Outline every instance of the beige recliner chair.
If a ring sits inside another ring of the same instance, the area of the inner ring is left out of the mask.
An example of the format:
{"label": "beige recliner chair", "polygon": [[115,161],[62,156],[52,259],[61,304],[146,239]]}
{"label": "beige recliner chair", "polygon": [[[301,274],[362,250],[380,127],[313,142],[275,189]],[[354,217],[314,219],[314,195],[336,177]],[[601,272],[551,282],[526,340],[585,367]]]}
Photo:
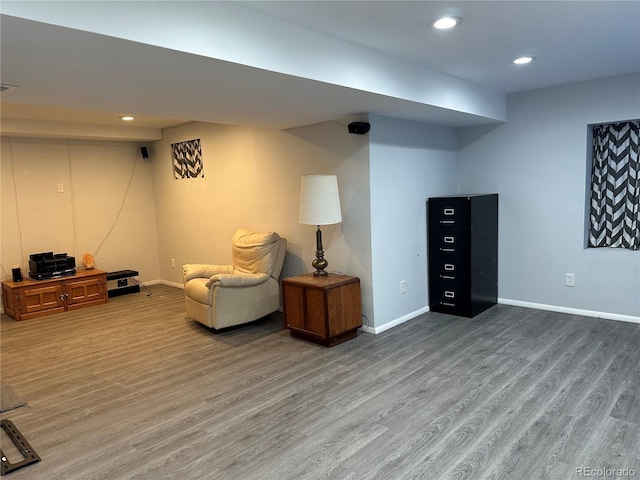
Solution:
{"label": "beige recliner chair", "polygon": [[232,265],[183,264],[183,278],[187,315],[205,325],[216,330],[253,321],[280,309],[280,291],[279,276],[283,266],[286,250],[286,239],[273,232],[260,233],[241,228],[237,230],[232,239]]}

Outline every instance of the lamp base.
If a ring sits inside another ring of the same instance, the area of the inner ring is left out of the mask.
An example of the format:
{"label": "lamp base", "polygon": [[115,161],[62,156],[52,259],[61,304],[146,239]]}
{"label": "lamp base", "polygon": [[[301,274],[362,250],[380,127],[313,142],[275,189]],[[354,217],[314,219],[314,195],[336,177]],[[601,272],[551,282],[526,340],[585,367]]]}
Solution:
{"label": "lamp base", "polygon": [[328,265],[328,262],[324,261],[325,265],[319,268],[316,264],[316,263],[315,259],[313,263],[312,261],[312,266],[317,269],[316,270],[313,274],[315,276],[320,277],[324,277],[328,276],[328,272],[327,272],[323,269],[327,267],[325,266]]}
{"label": "lamp base", "polygon": [[314,272],[314,276],[328,276],[328,274],[325,270],[328,265],[328,261],[324,257],[324,253],[322,245],[322,234],[319,225],[316,232],[316,257],[312,263],[312,266],[317,270]]}

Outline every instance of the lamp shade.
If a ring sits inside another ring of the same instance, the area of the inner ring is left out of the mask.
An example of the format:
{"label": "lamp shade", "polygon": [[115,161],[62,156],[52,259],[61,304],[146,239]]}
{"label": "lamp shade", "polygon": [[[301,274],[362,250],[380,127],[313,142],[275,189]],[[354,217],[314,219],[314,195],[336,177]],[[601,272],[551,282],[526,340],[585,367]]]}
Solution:
{"label": "lamp shade", "polygon": [[301,183],[301,188],[299,212],[299,223],[313,225],[326,225],[340,223],[342,220],[338,187],[336,175],[313,174],[315,175],[303,175]]}

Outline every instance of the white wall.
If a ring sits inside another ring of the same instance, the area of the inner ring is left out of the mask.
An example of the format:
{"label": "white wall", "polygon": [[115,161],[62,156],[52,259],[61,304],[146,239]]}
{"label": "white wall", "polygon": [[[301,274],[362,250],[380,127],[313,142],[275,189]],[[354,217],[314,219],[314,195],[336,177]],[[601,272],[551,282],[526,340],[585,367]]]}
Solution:
{"label": "white wall", "polygon": [[[640,118],[640,75],[634,74],[514,94],[508,96],[508,122],[497,126],[465,129],[461,132],[459,157],[460,165],[460,189],[483,193],[499,192],[499,296],[504,301],[514,301],[613,314],[640,318],[640,252],[617,249],[584,249],[588,143],[588,124]],[[564,285],[566,273],[574,273],[576,286],[572,288]]]}
{"label": "white wall", "polygon": [[[426,243],[426,199],[431,196],[459,193],[500,193],[499,295],[502,301],[586,311],[634,319],[640,316],[640,252],[608,249],[584,249],[587,124],[640,118],[640,79],[637,74],[510,95],[508,124],[461,130],[377,116],[370,117],[371,131],[365,136],[347,134],[346,122],[333,122],[285,131],[278,131],[200,123],[192,123],[164,131],[164,139],[150,146],[150,160],[140,160],[137,143],[2,138],[1,259],[3,278],[10,278],[10,268],[17,263],[26,271],[29,252],[66,251],[80,259],[84,251],[95,253],[98,268],[113,270],[128,268],[139,270],[143,281],[159,279],[181,285],[181,264],[193,262],[227,263],[230,259],[230,238],[237,227],[276,230],[289,240],[284,277],[310,271],[315,248],[314,227],[297,224],[300,176],[309,173],[337,173],[343,211],[343,223],[323,228],[325,253],[331,270],[361,277],[365,326],[377,333],[427,310],[428,299]],[[205,165],[205,179],[173,180],[170,143],[201,138]],[[564,272],[576,274],[575,288],[564,287]],[[406,280],[406,294],[400,295],[400,280]],[[56,192],[58,182],[66,185],[63,195]],[[171,268],[170,259],[176,259],[176,268]],[[129,179],[133,180],[125,200]],[[116,222],[124,198],[124,208]]]}
{"label": "white wall", "polygon": [[[81,266],[83,253],[88,252],[95,255],[96,267],[108,271],[131,269],[139,271],[141,280],[154,280],[159,278],[157,236],[150,164],[141,158],[138,144],[126,142],[104,142],[2,137],[1,174],[2,188],[1,247],[2,278],[9,278],[14,264],[22,266],[23,275],[28,275],[28,254],[51,251],[58,253],[64,252],[76,257],[76,264]],[[57,184],[63,184],[64,193],[58,193]]]}
{"label": "white wall", "polygon": [[[283,277],[314,271],[310,264],[315,256],[315,227],[297,223],[301,175],[313,173],[337,174],[343,217],[342,224],[323,226],[323,245],[330,272],[336,271],[360,277],[363,301],[363,311],[367,317],[372,316],[368,146],[366,137],[348,134],[346,123],[330,122],[314,126],[281,131],[201,123],[193,123],[165,130],[163,140],[152,145],[150,151],[157,216],[161,278],[174,284],[182,284],[182,265],[188,263],[204,263],[227,264],[231,261],[231,237],[238,227],[260,230],[276,231],[288,241]],[[205,178],[175,180],[173,176],[170,144],[196,138],[201,140]],[[176,268],[171,267],[171,258],[176,260]]]}
{"label": "white wall", "polygon": [[[456,129],[377,116],[372,116],[370,133],[371,217],[373,292],[375,312],[375,331],[382,331],[426,311],[428,303],[426,227],[426,201],[429,197],[457,193],[457,138]],[[406,294],[400,294],[400,280],[406,280]]]}

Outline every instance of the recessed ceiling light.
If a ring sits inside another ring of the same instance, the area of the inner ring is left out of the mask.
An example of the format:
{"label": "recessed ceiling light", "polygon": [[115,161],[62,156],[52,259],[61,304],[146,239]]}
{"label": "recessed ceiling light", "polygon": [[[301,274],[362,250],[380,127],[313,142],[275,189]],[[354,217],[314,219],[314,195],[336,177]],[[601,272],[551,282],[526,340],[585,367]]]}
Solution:
{"label": "recessed ceiling light", "polygon": [[462,21],[460,17],[446,16],[448,17],[443,17],[430,23],[431,27],[436,29],[443,30],[450,29],[459,25]]}
{"label": "recessed ceiling light", "polygon": [[136,118],[132,116],[121,116],[120,119],[124,121],[132,121]]}
{"label": "recessed ceiling light", "polygon": [[515,59],[510,62],[517,65],[521,65],[530,63],[536,59],[536,57],[530,56],[524,56]]}

